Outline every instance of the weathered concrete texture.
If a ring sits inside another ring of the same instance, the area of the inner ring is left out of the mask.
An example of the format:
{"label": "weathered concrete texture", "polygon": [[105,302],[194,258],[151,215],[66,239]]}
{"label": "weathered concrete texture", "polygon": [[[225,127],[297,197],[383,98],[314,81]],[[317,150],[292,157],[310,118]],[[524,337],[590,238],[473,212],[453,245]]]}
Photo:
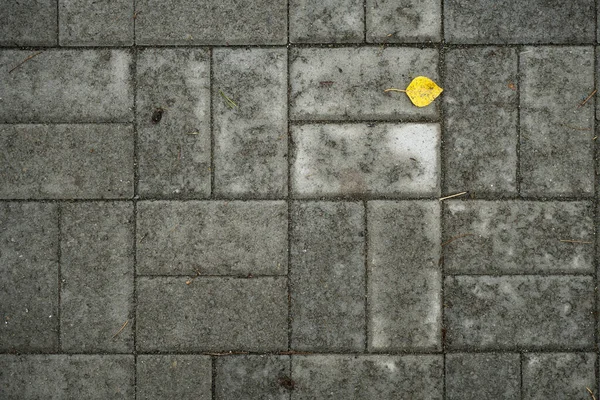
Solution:
{"label": "weathered concrete texture", "polygon": [[336,196],[357,196],[361,197],[378,196],[411,197],[424,196],[436,196],[439,192],[439,145],[441,136],[439,124],[348,124],[325,125],[310,124],[292,127],[293,148],[291,172],[292,191],[295,197]]}
{"label": "weathered concrete texture", "polygon": [[56,351],[58,346],[58,216],[56,205],[39,203],[1,203],[0,208],[0,288],[0,352],[14,351],[31,352],[36,351],[49,352]]}
{"label": "weathered concrete texture", "polygon": [[245,201],[221,202],[196,201],[180,202],[155,201],[138,203],[137,230],[138,241],[137,250],[138,273],[144,275],[196,275],[196,273],[212,275],[285,275],[287,271],[287,204],[283,201]]}
{"label": "weathered concrete texture", "polygon": [[367,42],[374,42],[391,43],[398,42],[414,42],[437,41],[441,40],[441,0],[366,0],[366,16]]}
{"label": "weathered concrete texture", "polygon": [[1,354],[0,359],[0,392],[3,400],[22,400],[45,399],[49,400],[78,399],[103,400],[108,399],[134,399],[134,355],[13,355]]}
{"label": "weathered concrete texture", "polygon": [[[62,206],[61,277],[61,334],[62,350],[69,352],[131,352],[133,348],[133,277],[134,273],[133,256],[133,205],[129,203],[70,203]],[[127,320],[127,325],[120,331]]]}
{"label": "weathered concrete texture", "polygon": [[137,64],[137,123],[139,139],[139,192],[142,197],[187,197],[192,198],[210,196],[210,154],[211,150],[210,117],[210,63],[208,51],[200,49],[144,49],[139,52]]}
{"label": "weathered concrete texture", "polygon": [[355,43],[363,41],[364,15],[363,1],[357,0],[329,0],[325,2],[317,0],[291,0],[289,4],[289,28],[290,42],[295,43]]}
{"label": "weathered concrete texture", "polygon": [[[445,202],[444,213],[444,260],[445,272],[458,274],[571,273],[594,273],[594,211],[592,202],[534,202],[512,201],[455,201],[449,200]],[[583,243],[560,242],[561,240],[575,240]]]}
{"label": "weathered concrete texture", "polygon": [[0,194],[0,198],[11,199],[58,199],[87,198],[124,198],[133,196],[133,162],[134,144],[133,130],[130,125],[108,124],[71,124],[67,125],[0,125]]}
{"label": "weathered concrete texture", "polygon": [[[213,53],[214,74],[213,79],[213,111],[215,147],[214,152],[215,184],[215,193],[220,196],[278,198],[287,196],[287,74],[287,52],[282,49],[215,49]],[[225,96],[235,103],[235,107],[227,101]]]}
{"label": "weathered concrete texture", "polygon": [[522,75],[520,100],[521,112],[521,191],[523,195],[546,196],[589,196],[594,194],[594,98],[590,99],[584,106],[579,106],[594,89],[594,49],[590,47],[526,47],[520,57],[520,71]]}
{"label": "weathered concrete texture", "polygon": [[318,120],[322,119],[333,120],[397,119],[411,117],[438,118],[438,103],[422,108],[415,107],[404,93],[384,92],[385,89],[394,87],[404,89],[417,76],[424,75],[438,82],[438,52],[434,49],[424,49],[391,47],[384,49],[376,46],[356,48],[311,48],[291,49],[290,80],[291,92],[290,97],[291,119]]}
{"label": "weathered concrete texture", "polygon": [[159,0],[137,0],[136,5],[136,43],[144,45],[186,45],[201,44],[206,45],[285,44],[287,37],[287,2],[283,0],[257,0],[253,1],[235,0],[212,0],[200,2],[193,0],[185,0],[165,6],[165,3]]}
{"label": "weathered concrete texture", "polygon": [[291,286],[292,337],[291,347],[297,350],[324,351],[360,351],[364,349],[365,341],[365,245],[364,206],[360,203],[343,203],[310,202],[293,204],[291,215],[292,223],[290,280]]}
{"label": "weathered concrete texture", "polygon": [[0,46],[51,46],[57,44],[57,31],[56,27],[57,13],[56,0],[25,0],[21,1],[16,1],[4,2],[2,13],[0,13]]}
{"label": "weathered concrete texture", "polygon": [[476,194],[487,194],[516,195],[518,124],[518,102],[517,51],[511,48],[486,47],[482,48],[452,49],[446,52],[445,63],[446,68],[443,99],[445,108],[444,150],[445,192],[452,193],[467,191]]}
{"label": "weathered concrete texture", "polygon": [[368,203],[368,327],[369,351],[433,351],[441,349],[441,272],[439,267],[440,247],[440,210],[438,201],[404,201],[400,202],[374,201]]}
{"label": "weathered concrete texture", "polygon": [[445,278],[445,294],[446,344],[449,349],[489,350],[494,349],[513,350],[517,349],[530,350],[550,348],[555,349],[588,349],[594,345],[594,282],[592,277],[564,276],[518,276],[488,277],[457,276]]}
{"label": "weathered concrete texture", "polygon": [[360,400],[383,399],[409,399],[442,400],[443,381],[442,383],[443,365],[442,356],[431,355],[415,356],[389,356],[381,355],[359,356],[327,355],[318,355],[314,356],[292,356],[292,376],[296,387],[292,393],[292,400],[327,399],[351,399]]}
{"label": "weathered concrete texture", "polygon": [[287,305],[286,278],[273,278],[269,277],[249,279],[225,278],[208,278],[200,277],[187,284],[185,278],[162,277],[152,278],[139,277],[137,281],[137,346],[139,351],[221,351],[226,350],[263,351],[281,351],[287,349]]}
{"label": "weathered concrete texture", "polygon": [[592,398],[586,388],[588,388],[597,396],[596,371],[596,354],[592,353],[524,353],[523,358],[523,400],[543,400],[551,398],[570,399],[588,399]]}
{"label": "weathered concrete texture", "polygon": [[133,45],[134,27],[134,13],[132,0],[58,0],[59,8],[59,41],[61,46],[128,46]]}
{"label": "weathered concrete texture", "polygon": [[564,43],[592,43],[595,38],[595,5],[594,0],[562,1],[532,0],[528,1],[512,0],[504,0],[491,2],[482,0],[475,1],[467,0],[444,0],[444,20],[445,40],[454,43]]}
{"label": "weathered concrete texture", "polygon": [[132,57],[130,51],[101,49],[89,50],[68,50],[48,49],[27,61],[11,72],[20,62],[39,52],[30,50],[0,50],[0,122],[12,123],[27,122],[55,123],[68,122],[131,122],[133,114],[133,90],[131,69]]}
{"label": "weathered concrete texture", "polygon": [[220,357],[216,359],[215,400],[246,399],[277,400],[288,400],[290,387],[290,356],[252,355],[246,356],[232,356]]}
{"label": "weathered concrete texture", "polygon": [[138,355],[137,359],[136,400],[188,399],[211,400],[212,364],[209,356],[195,355]]}
{"label": "weathered concrete texture", "polygon": [[520,355],[516,353],[479,353],[475,354],[463,353],[446,354],[446,400],[477,400],[486,399],[509,400],[521,400],[520,381]]}

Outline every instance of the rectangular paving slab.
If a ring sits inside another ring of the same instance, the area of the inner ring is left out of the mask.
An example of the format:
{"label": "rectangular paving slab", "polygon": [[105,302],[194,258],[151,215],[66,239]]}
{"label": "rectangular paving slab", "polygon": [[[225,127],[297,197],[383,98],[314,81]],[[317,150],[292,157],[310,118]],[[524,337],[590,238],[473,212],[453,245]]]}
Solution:
{"label": "rectangular paving slab", "polygon": [[594,100],[588,101],[584,106],[580,106],[594,89],[594,49],[590,47],[525,47],[520,57],[520,71],[522,75],[520,101],[521,133],[521,160],[520,165],[522,194],[536,196],[591,196],[594,192]]}
{"label": "rectangular paving slab", "polygon": [[57,44],[57,31],[56,27],[57,17],[57,11],[56,0],[27,0],[25,1],[12,1],[3,3],[3,11],[0,15],[0,46],[52,46]]}
{"label": "rectangular paving slab", "polygon": [[291,235],[291,260],[290,273],[292,328],[291,347],[296,350],[311,351],[362,351],[365,345],[365,240],[364,207],[362,203],[322,202],[293,203],[291,213],[292,226]]}
{"label": "rectangular paving slab", "polygon": [[213,54],[213,102],[215,190],[216,195],[229,197],[280,198],[287,196],[287,74],[287,52],[283,49],[214,49]]}
{"label": "rectangular paving slab", "polygon": [[167,201],[138,202],[137,233],[137,272],[142,275],[194,275],[198,272],[204,275],[285,275],[287,271],[287,204],[283,201],[235,201],[231,202],[195,201],[179,202]]}
{"label": "rectangular paving slab", "polygon": [[414,42],[441,41],[441,0],[366,0],[366,37],[368,42],[392,43],[397,42]]}
{"label": "rectangular paving slab", "polygon": [[58,350],[58,326],[59,322],[58,303],[59,296],[58,291],[59,268],[58,263],[58,212],[56,204],[40,203],[17,203],[5,202],[0,204],[0,242],[2,246],[0,250],[0,303],[0,351],[39,352],[52,352]]}
{"label": "rectangular paving slab", "polygon": [[463,274],[509,274],[520,273],[524,274],[541,273],[594,273],[594,211],[592,202],[541,202],[507,201],[456,201],[448,200],[444,205],[444,264],[446,273]]}
{"label": "rectangular paving slab", "polygon": [[466,276],[446,277],[445,282],[445,300],[446,346],[451,349],[487,350],[581,349],[590,349],[594,344],[594,281],[592,277],[580,276],[526,276],[480,277]]}
{"label": "rectangular paving slab", "polygon": [[318,398],[367,400],[376,399],[408,399],[441,400],[443,388],[443,361],[441,355],[405,356],[372,355],[362,356],[339,355],[316,355],[312,356],[292,356],[292,375],[295,387],[291,396],[291,400],[305,400]]}
{"label": "rectangular paving slab", "polygon": [[[17,123],[29,122],[53,123],[70,122],[131,122],[133,115],[132,53],[127,50],[109,50],[105,49],[85,50],[70,50],[48,49],[41,52],[29,50],[5,50],[0,50],[0,122]],[[37,55],[18,66],[23,61],[37,53]]]}
{"label": "rectangular paving slab", "polygon": [[368,203],[368,347],[370,351],[435,351],[441,349],[441,273],[439,265],[440,249],[440,210],[438,201],[373,201]]}
{"label": "rectangular paving slab", "polygon": [[110,124],[27,125],[0,125],[0,198],[11,199],[125,198],[133,196],[133,188],[134,168],[133,164],[134,144],[132,125]]}
{"label": "rectangular paving slab", "polygon": [[317,0],[296,0],[289,2],[289,40],[293,43],[357,43],[363,41],[364,33],[364,5],[362,0],[329,0],[325,2]]}
{"label": "rectangular paving slab", "polygon": [[229,350],[260,351],[281,351],[287,349],[287,328],[288,309],[285,277],[277,278],[268,277],[251,279],[199,277],[188,284],[186,278],[170,277],[158,277],[154,278],[140,277],[137,281],[137,351],[217,351]]}
{"label": "rectangular paving slab", "polygon": [[292,127],[293,153],[291,163],[291,183],[294,196],[301,198],[321,196],[325,197],[346,196],[370,197],[377,196],[402,197],[434,196],[439,193],[439,157],[440,129],[438,124],[385,124],[307,124]]}
{"label": "rectangular paving slab", "polygon": [[383,49],[379,47],[362,47],[360,48],[310,48],[292,49],[290,53],[290,117],[294,120],[359,120],[380,119],[384,120],[408,118],[425,118],[434,119],[438,117],[438,107],[436,103],[422,108],[415,107],[404,93],[383,92],[389,88],[405,89],[415,77],[423,75],[438,82],[438,52],[434,49],[425,49],[392,47]]}

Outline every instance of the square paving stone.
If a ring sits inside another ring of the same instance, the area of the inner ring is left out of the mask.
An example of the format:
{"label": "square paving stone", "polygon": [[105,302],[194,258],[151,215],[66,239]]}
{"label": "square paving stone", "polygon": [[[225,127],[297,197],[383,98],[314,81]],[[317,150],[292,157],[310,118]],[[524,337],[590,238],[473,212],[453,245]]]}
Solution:
{"label": "square paving stone", "polygon": [[211,400],[212,365],[210,356],[192,355],[138,355],[137,362],[136,399],[141,400],[184,399]]}
{"label": "square paving stone", "polygon": [[291,215],[292,224],[290,280],[291,292],[292,336],[291,348],[298,350],[339,351],[362,351],[365,345],[365,244],[364,207],[361,203],[321,202],[293,203]]}
{"label": "square paving stone", "polygon": [[361,400],[384,399],[408,399],[441,400],[443,388],[443,363],[442,356],[432,355],[414,356],[410,355],[404,356],[371,355],[367,356],[333,355],[317,355],[313,356],[292,356],[292,375],[295,387],[291,395],[291,400],[326,399],[348,399]]}
{"label": "square paving stone", "polygon": [[520,101],[521,133],[521,190],[523,195],[542,196],[591,196],[594,192],[594,102],[593,98],[583,106],[579,106],[594,89],[594,47],[526,47],[520,56],[520,70],[522,75]]}
{"label": "square paving stone", "polygon": [[137,343],[138,351],[263,351],[281,351],[287,349],[287,325],[288,309],[285,277],[277,278],[268,277],[248,279],[228,278],[210,278],[200,277],[187,284],[185,278],[163,277],[150,278],[140,277],[137,281]]}
{"label": "square paving stone", "polygon": [[592,43],[595,38],[595,4],[593,0],[563,1],[532,0],[528,1],[510,0],[503,0],[491,2],[484,0],[444,0],[444,28],[446,41],[453,43],[554,43],[558,44],[571,43]]}
{"label": "square paving stone", "polygon": [[441,0],[366,0],[366,19],[367,41],[388,43],[399,42],[414,42],[437,41],[441,40]]}
{"label": "square paving stone", "polygon": [[485,47],[483,48],[451,49],[446,52],[445,63],[446,68],[443,99],[445,110],[444,152],[445,192],[452,193],[467,191],[477,194],[516,195],[518,128],[518,103],[517,50],[512,48]]}
{"label": "square paving stone", "polygon": [[58,214],[56,204],[40,203],[6,203],[0,203],[0,277],[0,351],[41,352],[49,352],[56,351],[58,347]]}
{"label": "square paving stone", "polygon": [[129,352],[133,350],[133,279],[134,275],[133,254],[133,207],[131,203],[91,202],[66,204],[62,207],[61,276],[61,329],[62,349],[68,352]]}
{"label": "square paving stone", "polygon": [[139,139],[139,192],[142,197],[209,197],[211,183],[210,81],[210,64],[209,53],[202,49],[143,49],[138,53],[137,72],[137,124]]}
{"label": "square paving stone", "polygon": [[11,355],[1,354],[0,359],[0,395],[3,400],[31,400],[38,399],[51,400],[74,399],[105,400],[110,399],[134,399],[134,355]]}
{"label": "square paving stone", "polygon": [[3,3],[3,11],[0,15],[0,46],[52,46],[57,44],[57,13],[56,0],[24,0],[20,1],[11,1]]}
{"label": "square paving stone", "polygon": [[368,203],[368,347],[370,351],[435,351],[441,349],[441,273],[439,265],[440,249],[440,210],[438,201],[373,201]]}
{"label": "square paving stone", "polygon": [[594,343],[594,282],[592,277],[574,276],[515,276],[489,277],[458,276],[445,278],[445,300],[446,344],[449,349],[503,350],[568,349],[590,349]]}
{"label": "square paving stone", "polygon": [[247,356],[226,356],[216,358],[215,400],[243,399],[280,400],[289,400],[290,361],[289,356],[261,355],[249,355]]}
{"label": "square paving stone", "polygon": [[439,159],[440,127],[436,124],[343,124],[330,125],[309,124],[292,127],[293,152],[292,156],[291,175],[292,190],[295,197],[374,196],[412,197],[425,196],[436,196],[439,192]]}
{"label": "square paving stone", "polygon": [[234,0],[208,1],[198,2],[194,0],[183,0],[166,6],[164,2],[159,0],[136,0],[136,40],[138,44],[147,45],[210,45],[285,44],[287,39],[287,0],[256,0],[252,1]]}
{"label": "square paving stone", "polygon": [[[593,203],[589,202],[534,202],[512,201],[449,201],[445,202],[444,213],[444,264],[446,273],[465,274],[491,274],[495,275],[521,273],[527,274],[536,273],[594,273],[594,244],[595,236]],[[577,243],[561,242],[561,240],[576,241]]]}
{"label": "square paving stone", "polygon": [[[213,81],[213,96],[215,192],[219,196],[244,197],[279,198],[287,196],[287,74],[287,52],[283,49],[215,49],[213,53],[214,76]],[[236,105],[229,104],[225,97],[230,98]]]}
{"label": "square paving stone", "polygon": [[543,400],[552,398],[587,400],[593,398],[586,388],[590,389],[597,397],[596,372],[596,353],[525,353],[523,363],[523,400]]}
{"label": "square paving stone", "polygon": [[434,119],[438,117],[438,105],[434,102],[431,106],[419,108],[413,105],[405,94],[392,92],[384,93],[384,89],[393,88],[405,89],[414,77],[425,75],[438,83],[438,52],[434,49],[424,49],[391,47],[383,49],[377,46],[356,48],[310,48],[292,49],[290,59],[290,112],[292,120],[351,120],[421,118]]}
{"label": "square paving stone", "polygon": [[0,125],[0,166],[0,198],[11,199],[62,199],[85,198],[123,198],[133,196],[133,168],[134,142],[132,125],[107,124],[70,124],[68,125]]}
{"label": "square paving stone", "polygon": [[59,41],[61,46],[133,46],[134,4],[133,0],[59,0]]}
{"label": "square paving stone", "polygon": [[290,0],[289,5],[289,28],[290,42],[297,43],[353,43],[362,42],[364,37],[364,5],[362,0],[328,0],[324,2],[317,0]]}
{"label": "square paving stone", "polygon": [[138,238],[137,251],[138,273],[142,275],[196,275],[197,271],[201,274],[214,275],[285,275],[287,271],[287,204],[283,201],[235,201],[231,202],[213,201],[193,201],[183,202],[165,201],[147,202],[138,202],[137,234]]}
{"label": "square paving stone", "polygon": [[[24,123],[121,122],[131,122],[133,115],[132,57],[130,51],[101,49],[87,50],[70,50],[48,49],[42,52],[29,50],[0,50],[0,122],[11,123]],[[36,54],[37,55],[17,67],[25,59]]]}
{"label": "square paving stone", "polygon": [[446,400],[476,400],[487,399],[510,400],[519,400],[521,395],[520,380],[520,355],[516,353],[470,353],[455,353],[446,355]]}

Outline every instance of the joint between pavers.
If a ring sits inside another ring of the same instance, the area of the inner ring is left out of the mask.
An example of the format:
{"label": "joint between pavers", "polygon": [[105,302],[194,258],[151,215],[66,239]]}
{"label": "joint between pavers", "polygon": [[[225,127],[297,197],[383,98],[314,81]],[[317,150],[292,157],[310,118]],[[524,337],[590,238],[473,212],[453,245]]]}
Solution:
{"label": "joint between pavers", "polygon": [[58,352],[62,352],[61,325],[61,315],[62,317],[61,309],[62,305],[61,304],[62,276],[62,270],[61,266],[62,262],[62,250],[61,246],[62,240],[62,205],[58,203],[57,208],[57,229],[58,233],[57,244],[57,264],[58,286],[58,290],[57,294],[58,296],[57,319],[58,323],[57,332],[57,338]]}
{"label": "joint between pavers", "polygon": [[[287,203],[287,221],[288,225],[287,234],[287,261],[288,265],[287,270],[287,284],[288,328],[288,351],[291,350],[293,330],[292,325],[293,320],[291,298],[291,281],[292,255],[291,249],[292,237],[292,217],[291,212],[293,197],[291,178],[293,145],[291,133],[290,108],[291,87],[290,70],[291,57],[289,47],[286,52],[286,54],[287,102],[287,178],[287,195],[286,199]],[[289,0],[288,2],[288,43],[289,41]],[[291,373],[291,360],[290,362],[290,375]]]}
{"label": "joint between pavers", "polygon": [[214,122],[214,118],[213,114],[214,110],[213,100],[214,92],[213,94],[214,86],[213,88],[214,74],[214,63],[213,54],[214,56],[213,48],[208,48],[209,66],[209,116],[210,140],[210,199],[214,198],[215,194],[215,168],[214,159],[215,145]]}
{"label": "joint between pavers", "polygon": [[366,199],[363,203],[364,220],[363,218],[364,230],[364,261],[365,285],[364,289],[365,325],[365,333],[364,331],[365,338],[364,349],[365,353],[369,353],[369,322],[370,318],[369,311],[369,283],[368,246],[368,237],[369,239],[368,230],[368,205]]}

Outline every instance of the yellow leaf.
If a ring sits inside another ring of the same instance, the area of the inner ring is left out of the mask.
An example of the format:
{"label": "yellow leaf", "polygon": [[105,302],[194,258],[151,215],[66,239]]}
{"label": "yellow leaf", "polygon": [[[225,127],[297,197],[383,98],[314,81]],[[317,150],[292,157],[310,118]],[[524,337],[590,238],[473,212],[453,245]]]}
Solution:
{"label": "yellow leaf", "polygon": [[419,76],[414,78],[407,88],[403,90],[391,88],[392,89],[386,89],[385,92],[394,91],[405,92],[413,104],[418,107],[424,107],[428,105],[432,102],[442,93],[443,89],[436,84],[435,82],[428,78],[423,76]]}

